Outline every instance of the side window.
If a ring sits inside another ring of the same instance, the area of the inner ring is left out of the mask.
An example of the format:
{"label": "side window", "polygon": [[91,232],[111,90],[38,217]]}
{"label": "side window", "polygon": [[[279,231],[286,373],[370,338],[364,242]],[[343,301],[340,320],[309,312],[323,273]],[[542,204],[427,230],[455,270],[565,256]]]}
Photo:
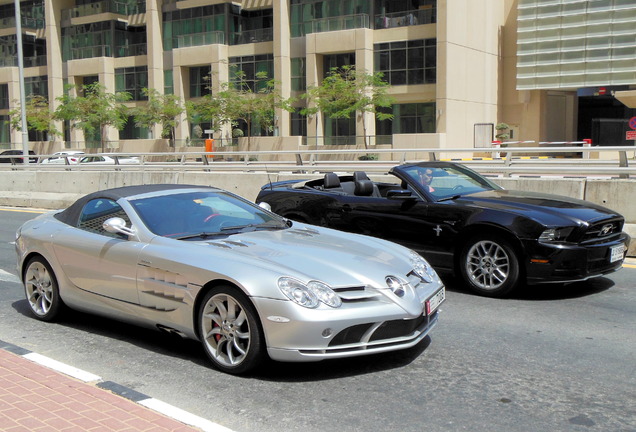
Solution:
{"label": "side window", "polygon": [[130,221],[124,210],[113,200],[103,198],[100,198],[89,201],[83,208],[78,223],[78,228],[94,233],[116,238],[122,238],[122,235],[106,232],[102,226],[103,222],[112,217],[120,217],[124,219],[127,225],[130,225]]}

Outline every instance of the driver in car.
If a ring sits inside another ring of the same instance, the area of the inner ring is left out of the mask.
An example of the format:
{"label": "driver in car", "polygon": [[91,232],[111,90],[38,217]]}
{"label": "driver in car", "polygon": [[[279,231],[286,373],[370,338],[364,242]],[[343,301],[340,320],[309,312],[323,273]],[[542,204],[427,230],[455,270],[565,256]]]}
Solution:
{"label": "driver in car", "polygon": [[433,192],[436,190],[431,186],[430,182],[431,184],[433,177],[433,173],[432,169],[428,168],[427,169],[418,171],[418,175],[420,184],[429,192]]}

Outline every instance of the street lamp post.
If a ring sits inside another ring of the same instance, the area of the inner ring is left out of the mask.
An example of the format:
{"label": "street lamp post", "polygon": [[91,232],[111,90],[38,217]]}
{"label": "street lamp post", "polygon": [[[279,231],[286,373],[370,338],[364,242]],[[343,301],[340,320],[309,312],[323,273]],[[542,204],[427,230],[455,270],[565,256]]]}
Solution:
{"label": "street lamp post", "polygon": [[22,148],[23,154],[23,163],[29,163],[29,158],[28,135],[26,115],[26,101],[24,79],[23,49],[22,42],[21,13],[19,0],[14,0],[15,8],[15,15],[17,39],[18,66],[19,70],[20,103],[21,109]]}

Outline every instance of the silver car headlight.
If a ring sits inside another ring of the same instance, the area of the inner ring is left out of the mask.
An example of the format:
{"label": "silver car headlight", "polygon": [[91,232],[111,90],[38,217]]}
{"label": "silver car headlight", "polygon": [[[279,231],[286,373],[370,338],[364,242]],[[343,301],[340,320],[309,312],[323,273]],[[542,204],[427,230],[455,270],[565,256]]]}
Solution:
{"label": "silver car headlight", "polygon": [[426,282],[430,283],[439,279],[437,274],[425,259],[415,252],[411,250],[410,257],[410,263],[412,266],[415,273]]}
{"label": "silver car headlight", "polygon": [[540,242],[561,242],[566,241],[567,237],[570,235],[574,228],[572,227],[565,227],[563,228],[551,228],[544,230],[537,240]]}
{"label": "silver car headlight", "polygon": [[291,300],[304,307],[311,308],[316,308],[321,303],[334,308],[340,307],[342,303],[338,295],[325,283],[317,281],[311,281],[305,284],[293,278],[287,277],[281,277],[278,281],[278,286],[282,293]]}

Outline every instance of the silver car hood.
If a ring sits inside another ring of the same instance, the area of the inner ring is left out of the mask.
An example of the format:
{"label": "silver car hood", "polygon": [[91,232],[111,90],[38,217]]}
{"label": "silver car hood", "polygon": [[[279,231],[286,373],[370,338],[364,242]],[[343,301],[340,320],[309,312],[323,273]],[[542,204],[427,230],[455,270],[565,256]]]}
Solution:
{"label": "silver car hood", "polygon": [[390,242],[369,237],[336,231],[331,229],[295,224],[292,228],[274,231],[256,231],[231,235],[226,238],[195,243],[206,248],[222,248],[226,256],[230,251],[235,259],[243,258],[253,266],[257,263],[264,268],[276,268],[279,273],[291,275],[304,275],[308,278],[321,280],[336,286],[384,280],[387,275],[405,276],[411,269],[409,265],[409,252],[406,248]]}

